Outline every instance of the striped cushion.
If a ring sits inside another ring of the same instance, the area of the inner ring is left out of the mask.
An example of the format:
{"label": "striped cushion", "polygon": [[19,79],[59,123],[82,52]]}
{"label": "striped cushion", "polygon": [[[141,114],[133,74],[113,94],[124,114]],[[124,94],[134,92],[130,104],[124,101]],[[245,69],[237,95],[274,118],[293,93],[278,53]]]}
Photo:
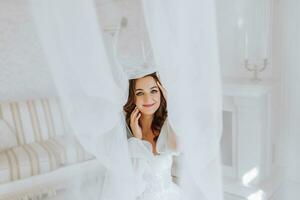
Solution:
{"label": "striped cushion", "polygon": [[71,136],[60,136],[53,138],[46,141],[44,143],[48,145],[53,147],[53,149],[58,156],[59,154],[59,159],[61,164],[64,165],[74,164],[74,163],[94,158],[93,155],[85,151],[78,141],[73,137]]}
{"label": "striped cushion", "polygon": [[17,141],[15,135],[15,134],[12,129],[4,120],[0,119],[0,151],[2,151],[2,150],[16,146],[17,146]]}
{"label": "striped cushion", "polygon": [[65,137],[67,136],[55,136],[57,137],[40,142],[36,142],[19,146],[0,152],[0,184],[7,182],[45,173],[56,169],[62,166],[94,158],[92,155],[85,152],[80,144],[74,139]]}
{"label": "striped cushion", "polygon": [[13,128],[16,135],[18,145],[29,144],[33,142],[45,140],[55,137],[57,135],[61,135],[65,134],[65,130],[64,123],[61,110],[59,104],[58,100],[54,98],[51,99],[47,98],[42,99],[32,100],[13,102],[4,102],[0,103],[0,119],[3,119]]}

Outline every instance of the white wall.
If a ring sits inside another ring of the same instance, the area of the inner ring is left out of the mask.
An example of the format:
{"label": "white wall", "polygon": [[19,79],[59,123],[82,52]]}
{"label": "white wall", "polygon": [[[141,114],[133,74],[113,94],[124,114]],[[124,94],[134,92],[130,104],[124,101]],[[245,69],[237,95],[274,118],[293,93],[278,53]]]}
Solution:
{"label": "white wall", "polygon": [[242,48],[240,46],[240,38],[238,38],[240,32],[238,26],[238,20],[240,12],[238,7],[237,9],[232,5],[235,5],[235,0],[217,0],[217,9],[218,31],[220,47],[220,55],[222,71],[223,76],[236,76],[245,75],[245,72],[241,65],[242,60],[241,55]]}
{"label": "white wall", "polygon": [[[299,156],[300,150],[300,91],[300,18],[300,0],[272,0],[272,42],[271,60],[272,66],[269,66],[267,71],[262,74],[262,77],[278,79],[281,83],[282,103],[276,110],[280,115],[280,122],[282,126],[278,140],[280,146],[276,151],[279,155],[279,162],[284,171],[284,181],[280,190],[274,198],[277,200],[291,200],[300,199],[300,160]],[[241,61],[244,51],[238,41],[240,40],[239,34],[241,31],[238,27],[239,16],[241,16],[240,10],[243,9],[242,5],[245,0],[217,0],[218,10],[218,16],[219,38],[220,42],[222,71],[223,76],[244,77],[249,77],[249,75],[241,66]]]}
{"label": "white wall", "polygon": [[[0,80],[1,84],[0,93],[0,100],[7,99],[26,98],[51,95],[55,95],[55,89],[44,58],[41,47],[36,34],[35,29],[28,5],[28,0],[12,0],[8,1],[0,1],[0,63]],[[218,23],[221,57],[222,72],[223,76],[244,77],[249,77],[250,73],[246,71],[242,65],[243,64],[244,48],[243,29],[239,28],[240,19],[244,16],[247,10],[245,7],[245,0],[217,0]],[[132,55],[141,56],[140,53],[138,40],[144,33],[144,27],[141,16],[140,9],[140,1],[136,0],[95,0],[97,9],[99,16],[99,22],[102,27],[115,27],[119,22],[122,16],[127,16],[129,20],[127,31],[122,35],[127,41],[123,44],[125,51],[122,52],[123,57],[127,57],[132,58]],[[261,75],[264,77],[272,77],[278,73],[277,67],[269,66],[267,70]]]}
{"label": "white wall", "polygon": [[300,198],[300,160],[299,156],[300,150],[300,127],[299,123],[300,117],[300,92],[299,88],[300,82],[300,12],[299,14],[300,6],[300,1],[296,0],[276,0],[275,9],[276,18],[275,18],[274,22],[276,33],[274,37],[274,64],[281,68],[283,101],[283,106],[284,111],[282,117],[283,126],[281,132],[281,139],[280,158],[285,174],[285,181],[280,194],[281,200],[292,200]]}
{"label": "white wall", "polygon": [[[54,84],[50,74],[48,68],[39,39],[37,35],[32,17],[30,13],[29,0],[4,0],[0,2],[0,93],[0,101],[11,99],[22,99],[33,98],[56,95]],[[100,25],[107,28],[116,27],[120,22],[122,16],[128,17],[128,26],[122,34],[121,43],[123,47],[122,56],[129,59],[135,57],[139,58],[134,62],[138,62],[141,55],[139,38],[144,37],[144,25],[141,17],[141,6],[139,0],[95,0]]]}
{"label": "white wall", "polygon": [[[265,18],[264,19],[265,11],[266,10],[270,9],[270,15],[272,17],[273,1],[274,0],[216,0],[217,4],[218,22],[220,50],[222,73],[223,77],[242,77],[247,78],[253,75],[244,68],[243,63],[245,56],[245,32],[248,32],[249,36],[248,53],[249,59],[253,54],[263,57],[261,41],[263,35],[259,33],[265,33],[268,28],[272,29],[272,27],[265,27],[261,21],[266,20],[266,22],[272,18]],[[264,78],[276,78],[279,76],[277,68],[270,63],[268,67],[260,76]],[[271,62],[271,42],[269,42],[269,46],[267,52]],[[272,33],[271,31],[269,39],[271,40]],[[263,6],[268,5],[267,8]]]}
{"label": "white wall", "polygon": [[48,71],[46,63],[43,56],[41,47],[36,34],[32,19],[28,10],[28,5],[26,0],[11,0],[7,1],[5,0],[0,2],[0,86],[0,100],[9,99],[33,97],[52,95],[55,93],[51,78]]}

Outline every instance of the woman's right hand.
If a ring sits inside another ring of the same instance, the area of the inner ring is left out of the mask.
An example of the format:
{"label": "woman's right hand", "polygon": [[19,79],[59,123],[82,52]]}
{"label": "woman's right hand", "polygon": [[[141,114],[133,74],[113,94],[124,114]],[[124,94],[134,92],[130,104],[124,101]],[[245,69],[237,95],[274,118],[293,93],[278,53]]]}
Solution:
{"label": "woman's right hand", "polygon": [[135,107],[135,108],[131,114],[130,119],[130,127],[133,133],[134,137],[139,138],[137,139],[142,139],[142,130],[139,124],[139,118],[141,117],[141,113],[139,111],[137,107]]}

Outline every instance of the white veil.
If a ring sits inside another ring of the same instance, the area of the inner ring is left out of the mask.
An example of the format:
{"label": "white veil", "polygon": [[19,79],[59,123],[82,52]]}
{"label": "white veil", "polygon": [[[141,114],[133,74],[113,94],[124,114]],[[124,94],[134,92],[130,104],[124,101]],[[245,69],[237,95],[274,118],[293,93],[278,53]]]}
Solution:
{"label": "white veil", "polygon": [[[93,0],[31,0],[32,10],[45,55],[52,73],[70,127],[86,150],[94,154],[99,161],[106,167],[107,171],[105,182],[100,199],[119,200],[133,200],[132,170],[129,159],[127,141],[122,109],[127,97],[128,84],[126,75],[121,67],[110,62],[103,41],[101,32],[98,26]],[[182,185],[191,200],[198,199],[217,200],[222,199],[221,180],[218,151],[221,128],[221,97],[219,63],[216,32],[215,11],[214,1],[208,0],[144,0],[144,12],[156,62],[163,83],[168,91],[168,107],[170,122],[174,129],[178,133],[184,156],[184,170],[182,181]]]}
{"label": "white veil", "polygon": [[164,84],[168,92],[168,109],[170,122],[175,131],[179,136],[183,151],[182,174],[182,185],[189,196],[189,199],[196,200],[202,199],[209,200],[218,200],[222,198],[221,176],[219,158],[219,144],[222,128],[222,122],[221,113],[222,109],[221,86],[221,81],[217,40],[215,1],[209,0],[143,0],[145,19],[150,36],[151,44],[153,45],[154,57]]}
{"label": "white veil", "polygon": [[132,194],[131,179],[132,172],[128,152],[128,148],[123,113],[123,109],[127,96],[127,77],[123,70],[119,69],[117,65],[113,65],[109,61],[102,37],[102,34],[98,26],[96,14],[93,1],[89,0],[85,1],[79,0],[31,0],[32,11],[44,52],[53,76],[62,105],[67,116],[69,125],[85,149],[91,153],[106,167],[107,171],[103,188],[101,199],[117,200],[119,199],[132,200]]}

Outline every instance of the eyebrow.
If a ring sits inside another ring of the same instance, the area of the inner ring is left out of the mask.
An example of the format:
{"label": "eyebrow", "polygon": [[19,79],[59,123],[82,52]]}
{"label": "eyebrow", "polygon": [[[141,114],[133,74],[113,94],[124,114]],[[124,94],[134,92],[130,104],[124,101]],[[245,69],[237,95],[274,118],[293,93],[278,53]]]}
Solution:
{"label": "eyebrow", "polygon": [[[157,86],[154,86],[149,89],[159,88]],[[135,91],[141,90],[142,91],[144,90],[142,89],[136,89]]]}

